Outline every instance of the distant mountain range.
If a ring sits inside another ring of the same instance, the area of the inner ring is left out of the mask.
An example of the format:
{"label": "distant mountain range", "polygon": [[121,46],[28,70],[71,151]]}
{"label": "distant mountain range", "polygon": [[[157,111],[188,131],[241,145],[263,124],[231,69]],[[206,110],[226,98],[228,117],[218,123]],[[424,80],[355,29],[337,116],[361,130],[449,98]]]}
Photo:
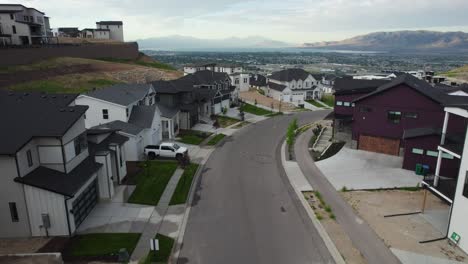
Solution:
{"label": "distant mountain range", "polygon": [[324,49],[343,50],[380,51],[409,52],[464,52],[468,51],[468,33],[460,32],[448,32],[422,31],[407,31],[385,32],[378,32],[351,38],[340,41],[336,41],[312,43],[305,43],[301,46],[305,48]]}
{"label": "distant mountain range", "polygon": [[254,49],[277,48],[281,48],[294,46],[294,44],[273,40],[258,36],[253,36],[242,38],[234,37],[223,39],[204,39],[186,36],[175,35],[171,36],[152,38],[137,40],[140,49],[176,50],[184,51],[185,50],[207,50],[238,49]]}

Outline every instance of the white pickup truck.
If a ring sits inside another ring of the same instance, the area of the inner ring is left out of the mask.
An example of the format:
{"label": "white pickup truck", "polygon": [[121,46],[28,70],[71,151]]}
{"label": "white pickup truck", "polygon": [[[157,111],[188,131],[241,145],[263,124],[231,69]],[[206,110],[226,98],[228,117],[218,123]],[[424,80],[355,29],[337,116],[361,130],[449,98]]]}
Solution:
{"label": "white pickup truck", "polygon": [[162,143],[159,145],[150,145],[146,146],[144,150],[149,159],[153,159],[157,157],[174,158],[178,160],[188,156],[188,149],[184,147],[182,147],[175,143]]}

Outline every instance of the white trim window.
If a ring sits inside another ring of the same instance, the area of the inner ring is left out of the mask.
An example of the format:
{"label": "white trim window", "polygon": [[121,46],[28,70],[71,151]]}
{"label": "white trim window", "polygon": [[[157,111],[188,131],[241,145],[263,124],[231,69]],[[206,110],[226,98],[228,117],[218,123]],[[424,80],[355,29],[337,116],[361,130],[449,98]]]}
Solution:
{"label": "white trim window", "polygon": [[424,150],[423,149],[413,148],[412,151],[413,154],[423,155],[424,154]]}
{"label": "white trim window", "polygon": [[337,101],[336,104],[338,106],[342,106],[343,104],[343,102],[341,101]]}
{"label": "white trim window", "polygon": [[426,155],[429,156],[434,157],[438,157],[438,151],[432,151],[428,150],[427,152],[426,150]]}
{"label": "white trim window", "polygon": [[350,102],[344,102],[344,106],[349,107],[351,106]]}

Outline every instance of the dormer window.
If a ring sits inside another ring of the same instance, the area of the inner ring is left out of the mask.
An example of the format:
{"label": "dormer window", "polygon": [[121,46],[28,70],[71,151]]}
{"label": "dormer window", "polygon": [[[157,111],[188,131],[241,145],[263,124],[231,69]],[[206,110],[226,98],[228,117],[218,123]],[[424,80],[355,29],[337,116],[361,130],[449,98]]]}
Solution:
{"label": "dormer window", "polygon": [[74,142],[75,154],[77,156],[82,153],[82,152],[88,148],[87,141],[86,133],[84,133],[75,138]]}
{"label": "dormer window", "polygon": [[103,119],[109,119],[109,116],[108,109],[103,109],[102,111]]}
{"label": "dormer window", "polygon": [[33,166],[33,162],[31,150],[29,150],[26,152],[27,156],[28,166],[31,167]]}
{"label": "dormer window", "polygon": [[126,108],[126,117],[129,117],[129,110],[130,109]]}

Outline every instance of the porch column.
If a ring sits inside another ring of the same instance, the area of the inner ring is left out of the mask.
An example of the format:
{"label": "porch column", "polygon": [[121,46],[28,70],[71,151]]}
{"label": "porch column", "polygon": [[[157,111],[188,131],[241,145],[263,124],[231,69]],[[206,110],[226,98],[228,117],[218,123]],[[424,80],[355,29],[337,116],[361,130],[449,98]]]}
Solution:
{"label": "porch column", "polygon": [[443,129],[442,132],[440,145],[444,145],[446,136],[447,129],[449,117],[449,112],[445,112],[445,116],[443,125]]}
{"label": "porch column", "polygon": [[434,186],[437,186],[438,184],[440,172],[441,163],[442,159],[442,152],[440,149],[438,152],[438,155],[436,167],[434,181]]}

